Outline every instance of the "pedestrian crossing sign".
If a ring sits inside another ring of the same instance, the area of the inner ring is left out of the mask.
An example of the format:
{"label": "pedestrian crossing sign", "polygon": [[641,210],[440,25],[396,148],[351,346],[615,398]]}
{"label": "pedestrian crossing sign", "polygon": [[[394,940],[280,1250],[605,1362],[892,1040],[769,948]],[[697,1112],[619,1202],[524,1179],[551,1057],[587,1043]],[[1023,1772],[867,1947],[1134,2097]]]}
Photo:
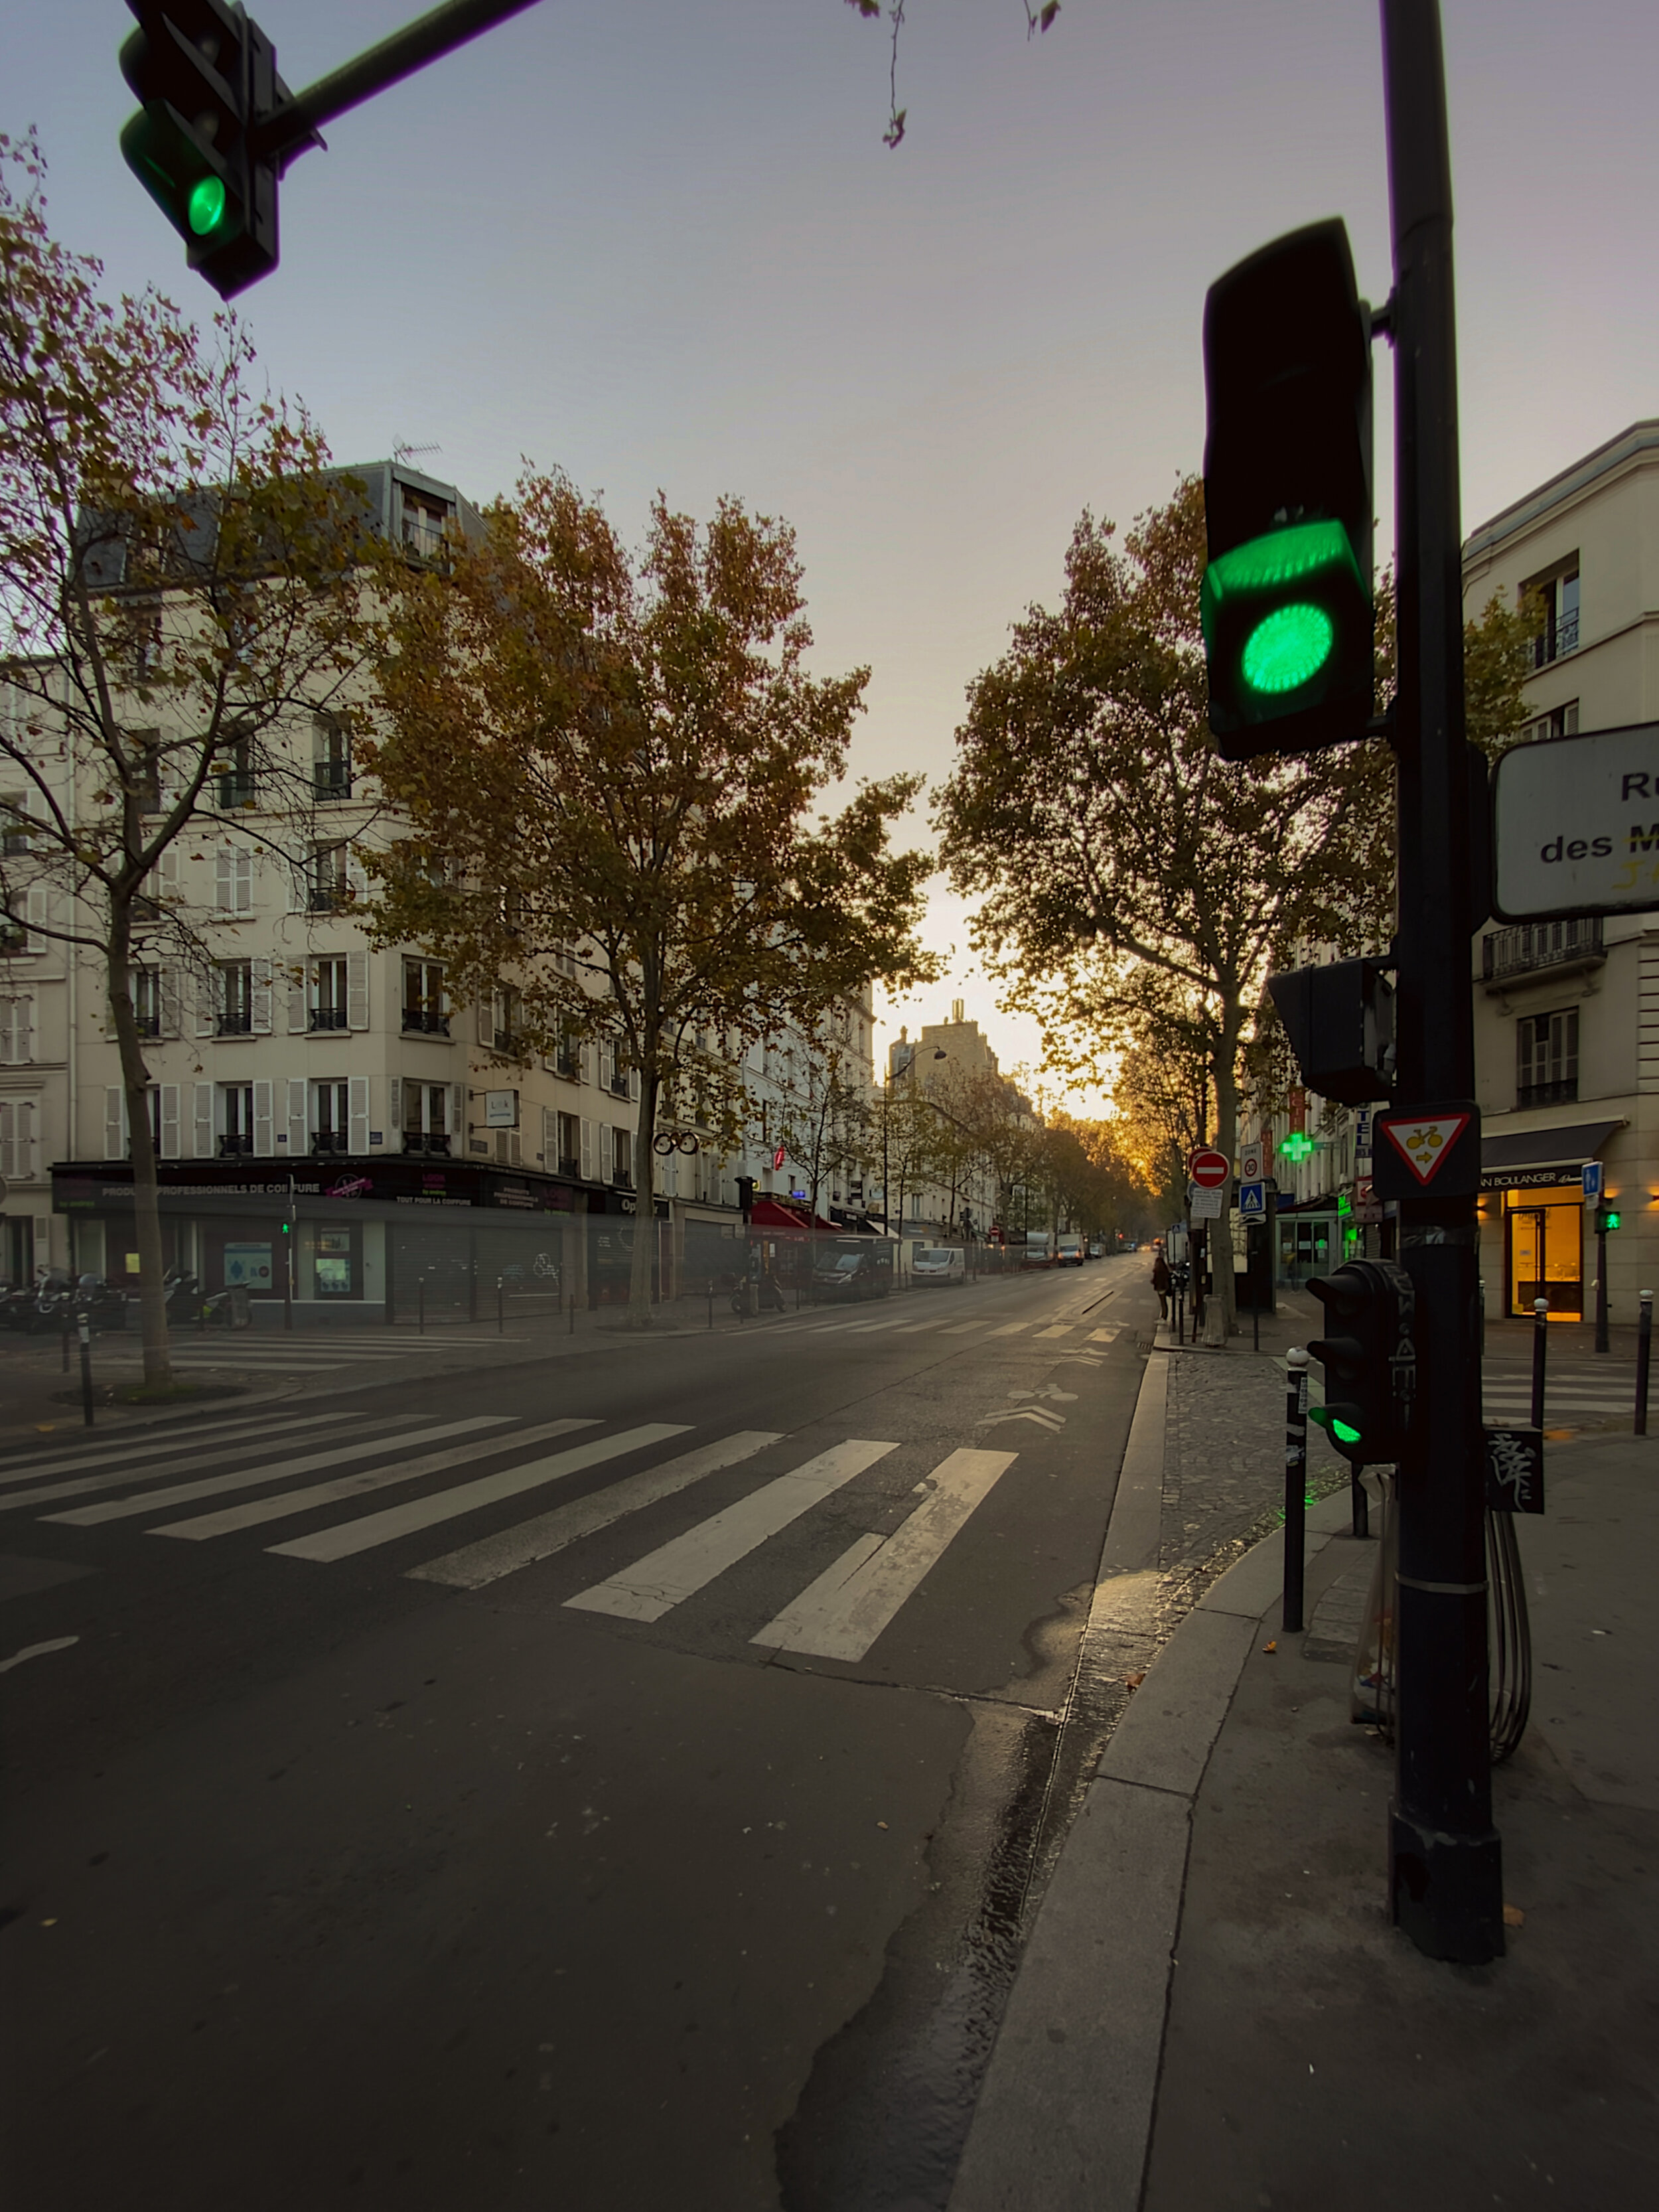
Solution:
{"label": "pedestrian crossing sign", "polygon": [[1266,1194],[1265,1182],[1243,1182],[1240,1187],[1238,1208],[1241,1218],[1244,1219],[1266,1218]]}

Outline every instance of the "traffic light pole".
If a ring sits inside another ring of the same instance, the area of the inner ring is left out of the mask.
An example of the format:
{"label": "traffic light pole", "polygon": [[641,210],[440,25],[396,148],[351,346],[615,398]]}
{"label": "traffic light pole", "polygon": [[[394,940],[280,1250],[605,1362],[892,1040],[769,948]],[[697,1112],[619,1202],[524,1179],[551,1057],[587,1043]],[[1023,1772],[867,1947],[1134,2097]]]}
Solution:
{"label": "traffic light pole", "polygon": [[[1396,1112],[1414,1103],[1474,1097],[1468,783],[1464,732],[1461,546],[1449,160],[1438,0],[1381,0],[1395,280],[1387,325],[1395,349],[1398,677],[1393,739],[1398,763],[1399,875]],[[1389,1881],[1392,1918],[1427,1956],[1466,1963],[1488,1961],[1503,1952],[1501,1850],[1491,1811],[1485,1504],[1479,1351],[1477,1199],[1474,1191],[1437,1193],[1429,1188],[1401,1201],[1401,1260],[1416,1286],[1417,1417],[1399,1466],[1396,1772],[1390,1815]]]}

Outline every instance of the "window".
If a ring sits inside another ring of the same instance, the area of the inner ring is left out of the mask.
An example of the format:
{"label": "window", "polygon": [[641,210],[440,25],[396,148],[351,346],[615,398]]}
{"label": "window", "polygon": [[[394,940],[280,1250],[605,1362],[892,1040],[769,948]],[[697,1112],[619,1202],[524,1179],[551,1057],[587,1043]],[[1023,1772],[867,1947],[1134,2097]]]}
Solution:
{"label": "window", "polygon": [[344,907],[349,899],[347,869],[348,847],[343,843],[332,843],[316,847],[310,856],[307,869],[307,906],[311,912],[334,912]]}
{"label": "window", "polygon": [[131,681],[143,685],[159,668],[161,656],[162,621],[161,604],[149,600],[130,600],[123,612],[126,634],[125,641]]}
{"label": "window", "polygon": [[217,804],[221,811],[229,811],[251,809],[257,804],[257,778],[253,769],[252,746],[246,736],[221,741],[213,768],[217,781]]}
{"label": "window", "polygon": [[452,510],[447,504],[434,495],[416,490],[405,484],[400,487],[402,494],[402,540],[406,550],[422,559],[437,559],[442,555],[445,532]]}
{"label": "window", "polygon": [[556,1171],[560,1176],[574,1179],[579,1177],[580,1170],[580,1139],[579,1117],[561,1112],[556,1116],[557,1144]]}
{"label": "window", "polygon": [[357,1231],[350,1226],[315,1231],[312,1253],[314,1269],[315,1291],[319,1298],[355,1297],[357,1293]]}
{"label": "window", "polygon": [[402,1030],[406,1033],[424,1033],[447,1037],[450,1035],[450,1012],[444,981],[444,970],[441,963],[405,957],[403,964],[404,981]]}
{"label": "window", "polygon": [[221,846],[216,856],[216,907],[221,913],[246,914],[252,910],[253,854],[249,851]]}
{"label": "window", "polygon": [[448,1086],[422,1084],[404,1079],[402,1091],[403,1135],[404,1152],[447,1155],[451,1148],[448,1125]]}
{"label": "window", "polygon": [[324,957],[311,963],[308,980],[308,1029],[312,1033],[344,1031],[349,1028],[348,962],[344,956]]}
{"label": "window", "polygon": [[253,1031],[253,986],[252,961],[244,960],[219,963],[216,972],[216,1032],[222,1036],[252,1035]]}
{"label": "window", "polygon": [[313,769],[315,797],[321,801],[349,799],[352,794],[352,783],[349,736],[344,726],[330,716],[319,715],[313,719]]}
{"label": "window", "polygon": [[1517,1022],[1516,1109],[1576,1102],[1578,1095],[1578,1009],[1571,1009],[1522,1018]]}
{"label": "window", "polygon": [[491,1040],[495,1051],[516,1054],[520,1050],[520,1027],[521,1017],[520,994],[513,987],[502,987],[493,994],[490,1030]]}
{"label": "window", "polygon": [[1574,701],[1557,708],[1522,726],[1519,734],[1522,740],[1527,742],[1559,738],[1577,734],[1579,727],[1579,702]]}
{"label": "window", "polygon": [[10,1181],[31,1181],[36,1173],[35,1153],[35,1101],[0,1101],[0,1175]]}
{"label": "window", "polygon": [[580,1080],[580,1041],[574,1030],[562,1024],[556,1040],[554,1058],[554,1070],[560,1077],[573,1081]]}
{"label": "window", "polygon": [[1540,635],[1533,641],[1533,666],[1540,669],[1577,648],[1580,640],[1580,579],[1577,555],[1571,562],[1550,576],[1536,580],[1528,587],[1543,602],[1546,624]]}
{"label": "window", "polygon": [[138,1035],[144,1037],[159,1038],[161,1034],[161,981],[160,971],[153,968],[138,968],[130,971],[131,994]]}
{"label": "window", "polygon": [[349,1085],[345,1080],[313,1082],[311,1085],[312,1149],[318,1153],[344,1152],[349,1149]]}
{"label": "window", "polygon": [[222,1158],[253,1154],[254,1149],[253,1088],[252,1083],[218,1085],[219,1152]]}
{"label": "window", "polygon": [[632,1136],[629,1131],[622,1127],[616,1127],[611,1130],[612,1161],[611,1181],[617,1188],[626,1189],[633,1188],[632,1159]]}
{"label": "window", "polygon": [[30,997],[0,998],[0,1066],[21,1066],[31,1063],[33,1057],[33,1000]]}
{"label": "window", "polygon": [[555,947],[552,957],[552,963],[556,971],[562,975],[572,978],[576,975],[576,963],[574,951],[568,940],[561,940]]}
{"label": "window", "polygon": [[0,854],[8,859],[21,856],[30,851],[31,839],[27,818],[27,803],[22,793],[14,793],[0,798]]}

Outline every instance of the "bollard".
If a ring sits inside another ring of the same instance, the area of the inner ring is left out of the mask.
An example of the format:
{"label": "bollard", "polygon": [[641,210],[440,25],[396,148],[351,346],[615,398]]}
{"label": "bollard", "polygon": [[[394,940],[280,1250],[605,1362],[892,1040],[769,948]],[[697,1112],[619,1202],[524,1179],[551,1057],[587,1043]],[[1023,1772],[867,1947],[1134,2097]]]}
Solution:
{"label": "bollard", "polygon": [[423,1275],[418,1283],[417,1292],[418,1333],[424,1334],[425,1279]]}
{"label": "bollard", "polygon": [[1285,1633],[1299,1633],[1304,1627],[1303,1616],[1305,1545],[1305,1498],[1307,1460],[1308,1352],[1291,1346],[1287,1355],[1286,1436],[1285,1489],[1285,1546],[1281,1626]]}
{"label": "bollard", "polygon": [[70,1308],[66,1302],[64,1310],[61,1334],[61,1370],[64,1374],[70,1371],[70,1348],[71,1328],[71,1315]]}
{"label": "bollard", "polygon": [[713,1318],[714,1282],[712,1277],[708,1283],[708,1328],[712,1331],[714,1325]]}
{"label": "bollard", "polygon": [[569,1298],[568,1334],[574,1334],[576,1307],[576,1299],[574,1290]]}
{"label": "bollard", "polygon": [[1531,1425],[1540,1429],[1543,1426],[1545,1403],[1548,1301],[1542,1297],[1534,1301],[1534,1322],[1532,1370]]}
{"label": "bollard", "polygon": [[1653,1292],[1645,1289],[1639,1293],[1639,1316],[1634,1434],[1646,1436],[1650,1368],[1652,1328]]}
{"label": "bollard", "polygon": [[503,1279],[498,1275],[496,1288],[497,1291],[497,1311],[498,1335],[502,1334],[504,1326],[503,1313]]}
{"label": "bollard", "polygon": [[79,1316],[80,1360],[84,1425],[92,1426],[94,1421],[91,1365],[91,1333],[89,1315],[83,1310]]}

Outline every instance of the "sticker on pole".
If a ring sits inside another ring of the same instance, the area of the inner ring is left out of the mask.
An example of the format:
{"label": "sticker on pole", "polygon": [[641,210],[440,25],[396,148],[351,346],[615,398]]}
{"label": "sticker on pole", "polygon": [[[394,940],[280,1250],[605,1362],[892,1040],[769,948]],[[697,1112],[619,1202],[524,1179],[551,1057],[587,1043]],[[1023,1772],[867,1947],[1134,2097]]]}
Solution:
{"label": "sticker on pole", "polygon": [[1437,1196],[1467,1196],[1479,1193],[1480,1167],[1480,1115],[1474,1101],[1459,1101],[1395,1110],[1376,1116],[1372,1178],[1372,1200],[1414,1197],[1431,1192]]}

